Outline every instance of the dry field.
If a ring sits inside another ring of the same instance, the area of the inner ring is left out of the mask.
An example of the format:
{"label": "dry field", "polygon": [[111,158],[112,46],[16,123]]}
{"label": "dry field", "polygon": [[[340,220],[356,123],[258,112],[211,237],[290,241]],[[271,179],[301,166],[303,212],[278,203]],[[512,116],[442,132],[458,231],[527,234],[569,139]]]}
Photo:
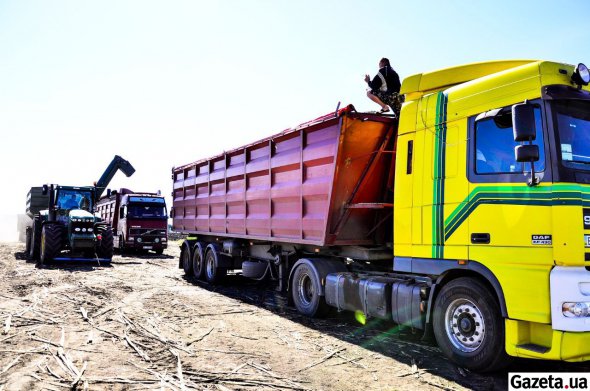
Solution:
{"label": "dry field", "polygon": [[423,341],[420,334],[383,322],[362,325],[349,314],[338,314],[326,319],[309,319],[301,316],[269,285],[248,281],[237,275],[230,275],[225,283],[215,287],[185,279],[181,270],[177,268],[179,249],[174,245],[162,256],[115,255],[111,267],[92,264],[57,264],[39,268],[25,260],[21,243],[0,243],[0,276],[2,283],[0,294],[0,390],[65,390],[70,389],[145,390],[149,389],[182,390],[416,390],[505,389],[508,371],[590,371],[590,365],[515,361],[507,371],[483,376],[467,372],[447,361],[433,343]]}

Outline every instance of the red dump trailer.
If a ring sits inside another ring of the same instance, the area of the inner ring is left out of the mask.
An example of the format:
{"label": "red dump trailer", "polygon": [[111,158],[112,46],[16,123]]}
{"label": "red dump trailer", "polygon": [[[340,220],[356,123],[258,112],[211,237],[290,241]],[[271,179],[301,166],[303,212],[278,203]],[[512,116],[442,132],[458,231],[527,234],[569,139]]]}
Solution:
{"label": "red dump trailer", "polygon": [[[325,289],[339,290],[338,285],[362,284],[357,274],[340,275],[340,280],[328,284],[328,274],[360,270],[376,278],[392,278],[385,283],[373,282],[368,291],[384,289],[390,293],[393,283],[403,281],[403,277],[382,274],[392,270],[392,190],[397,120],[389,115],[356,112],[352,106],[342,109],[259,141],[210,158],[173,168],[173,229],[190,235],[182,244],[179,265],[189,275],[215,284],[230,270],[240,270],[245,277],[257,279],[270,278],[277,281],[278,289],[291,291],[295,304],[300,312],[313,317],[327,310],[324,297]],[[329,297],[328,303],[342,309],[355,307],[359,300],[356,287],[351,297],[346,292],[335,301]],[[384,317],[391,317],[389,294],[382,293],[378,301],[380,307],[386,307]],[[367,315],[378,311],[365,307]]]}

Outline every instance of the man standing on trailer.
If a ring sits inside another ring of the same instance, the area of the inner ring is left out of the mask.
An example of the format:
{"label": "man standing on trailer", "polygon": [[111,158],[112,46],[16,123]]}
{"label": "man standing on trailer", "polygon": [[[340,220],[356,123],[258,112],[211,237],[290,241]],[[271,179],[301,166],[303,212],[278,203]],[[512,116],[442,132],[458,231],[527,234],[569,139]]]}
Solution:
{"label": "man standing on trailer", "polygon": [[388,59],[383,57],[379,62],[379,70],[376,76],[371,80],[369,75],[365,75],[365,81],[368,85],[370,89],[367,92],[367,96],[374,102],[381,106],[380,113],[385,113],[390,111],[389,106],[397,116],[401,109],[401,101],[399,95],[401,85],[399,76],[392,68]]}

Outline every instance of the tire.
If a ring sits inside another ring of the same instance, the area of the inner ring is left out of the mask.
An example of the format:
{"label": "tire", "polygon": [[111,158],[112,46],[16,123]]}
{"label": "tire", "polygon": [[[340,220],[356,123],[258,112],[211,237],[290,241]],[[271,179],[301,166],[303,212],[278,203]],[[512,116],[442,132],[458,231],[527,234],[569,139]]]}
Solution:
{"label": "tire", "polygon": [[99,258],[105,258],[109,260],[112,260],[114,248],[114,235],[111,227],[106,227],[98,230],[102,237],[102,238],[97,245],[96,252]]}
{"label": "tire", "polygon": [[303,263],[297,267],[293,273],[291,288],[291,292],[294,305],[301,314],[310,317],[322,317],[329,313],[330,307],[326,304],[324,296],[320,296],[321,287],[319,281],[315,277],[314,271],[310,265]]}
{"label": "tire", "polygon": [[183,242],[183,247],[181,251],[181,256],[180,254],[181,259],[182,267],[186,276],[190,277],[192,274],[192,266],[191,251],[189,242]]}
{"label": "tire", "polygon": [[263,277],[269,265],[267,262],[243,261],[242,264],[242,275],[247,278],[258,279]]}
{"label": "tire", "polygon": [[30,260],[31,249],[32,239],[32,229],[31,227],[27,227],[25,231],[25,254],[27,261]]}
{"label": "tire", "polygon": [[505,338],[504,321],[495,297],[483,283],[473,278],[464,277],[453,280],[444,286],[436,299],[433,314],[433,323],[434,333],[438,344],[445,355],[459,366],[475,371],[486,372],[497,370],[509,364],[510,360],[505,351]]}
{"label": "tire", "polygon": [[158,249],[154,250],[156,255],[162,255],[164,251],[164,249]]}
{"label": "tire", "polygon": [[197,280],[202,280],[205,274],[205,261],[203,253],[203,248],[201,243],[197,242],[193,248],[192,261],[192,267],[193,275]]}
{"label": "tire", "polygon": [[41,239],[41,234],[42,226],[41,221],[39,217],[35,217],[33,223],[31,234],[31,243],[29,255],[29,259],[33,260],[37,260],[39,259]]}
{"label": "tire", "polygon": [[62,246],[62,227],[58,225],[54,224],[45,224],[42,228],[41,238],[40,243],[40,253],[39,264],[42,265],[53,260],[55,256],[59,254]]}
{"label": "tire", "polygon": [[217,251],[210,247],[206,252],[205,261],[205,280],[211,284],[217,284],[221,282],[227,274],[227,270],[218,266],[219,263],[218,260],[219,255],[218,255]]}

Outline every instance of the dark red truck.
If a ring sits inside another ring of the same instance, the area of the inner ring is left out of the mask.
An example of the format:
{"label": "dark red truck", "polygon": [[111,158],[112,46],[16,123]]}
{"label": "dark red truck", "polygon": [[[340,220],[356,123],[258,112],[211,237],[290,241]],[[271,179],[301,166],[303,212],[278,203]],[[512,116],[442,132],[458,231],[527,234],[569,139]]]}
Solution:
{"label": "dark red truck", "polygon": [[97,205],[97,211],[103,220],[111,225],[114,234],[114,247],[120,250],[133,249],[142,252],[152,250],[157,254],[162,254],[167,245],[168,240],[167,231],[167,224],[168,218],[166,205],[164,197],[157,193],[137,193],[125,188],[118,191],[113,191],[110,196],[102,197]]}

